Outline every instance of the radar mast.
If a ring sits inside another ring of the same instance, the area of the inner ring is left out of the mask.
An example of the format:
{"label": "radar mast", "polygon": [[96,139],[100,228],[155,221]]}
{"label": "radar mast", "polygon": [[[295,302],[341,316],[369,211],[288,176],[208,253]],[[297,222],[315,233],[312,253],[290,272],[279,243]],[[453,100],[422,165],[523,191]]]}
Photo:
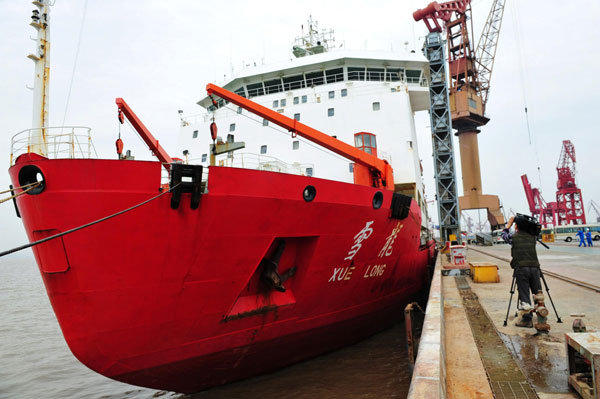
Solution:
{"label": "radar mast", "polygon": [[303,24],[302,26],[302,36],[298,37],[295,39],[292,51],[295,57],[299,58],[310,55],[318,54],[326,52],[335,45],[334,31],[323,29],[319,32],[318,21],[313,21],[312,16],[309,16],[308,22],[308,31],[305,36]]}

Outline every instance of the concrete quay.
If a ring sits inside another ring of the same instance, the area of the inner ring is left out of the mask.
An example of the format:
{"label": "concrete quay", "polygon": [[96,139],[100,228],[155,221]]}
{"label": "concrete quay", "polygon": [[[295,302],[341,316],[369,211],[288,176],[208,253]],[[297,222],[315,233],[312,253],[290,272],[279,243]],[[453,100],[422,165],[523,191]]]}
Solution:
{"label": "concrete quay", "polygon": [[[585,314],[584,320],[588,332],[600,330],[600,247],[579,248],[574,244],[554,243],[548,250],[538,245],[538,255],[552,299],[563,323],[559,323],[544,286],[545,303],[550,313],[548,319],[551,329],[550,334],[536,335],[536,329],[515,327],[517,291],[513,297],[507,325],[503,325],[507,312],[513,271],[508,262],[510,258],[510,246],[501,244],[490,247],[470,246],[467,251],[467,262],[490,262],[498,265],[499,283],[476,283],[468,276],[442,275],[442,270],[451,265],[445,254],[439,255],[426,313],[425,323],[408,398],[519,398],[568,399],[581,397],[568,384],[568,365],[565,333],[572,332],[573,314]],[[597,290],[583,287],[576,282],[582,282]]]}

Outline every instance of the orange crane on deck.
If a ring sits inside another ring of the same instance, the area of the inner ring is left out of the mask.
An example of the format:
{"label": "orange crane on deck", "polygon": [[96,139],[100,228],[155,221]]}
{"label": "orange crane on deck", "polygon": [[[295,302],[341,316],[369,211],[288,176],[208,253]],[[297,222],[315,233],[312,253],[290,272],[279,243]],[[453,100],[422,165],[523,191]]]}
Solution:
{"label": "orange crane on deck", "polygon": [[[386,161],[317,130],[254,102],[213,84],[207,84],[206,91],[216,105],[216,101],[211,97],[215,95],[282,127],[325,148],[354,162],[354,183],[394,191],[394,183],[393,170],[390,164]],[[123,125],[125,116],[149,148],[170,173],[171,165],[174,161],[168,154],[128,105],[122,98],[117,98],[116,103],[118,107],[118,119]],[[213,122],[211,126],[211,133],[216,140],[216,126]],[[122,142],[117,141],[117,151],[120,157],[122,149]]]}
{"label": "orange crane on deck", "polygon": [[[333,152],[346,158],[355,163],[354,172],[354,180],[355,184],[384,188],[393,191],[394,187],[393,169],[388,162],[348,144],[286,116],[213,84],[208,84],[206,89],[209,96],[215,95],[255,114],[291,132],[309,140]],[[217,102],[213,99],[213,103]]]}
{"label": "orange crane on deck", "polygon": [[[160,144],[158,140],[153,136],[147,128],[133,111],[123,98],[116,98],[115,102],[116,102],[118,109],[118,120],[123,125],[125,116],[129,120],[131,124],[152,152],[160,161],[167,171],[170,171],[171,165],[174,161]],[[120,137],[117,141],[117,151],[120,157],[122,149],[122,141],[119,146]]]}

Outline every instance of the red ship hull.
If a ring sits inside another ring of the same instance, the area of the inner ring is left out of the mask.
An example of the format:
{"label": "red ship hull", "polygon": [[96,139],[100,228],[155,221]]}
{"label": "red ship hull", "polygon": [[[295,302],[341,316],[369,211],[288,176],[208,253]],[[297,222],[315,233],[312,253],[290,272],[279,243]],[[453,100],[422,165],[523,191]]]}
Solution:
{"label": "red ship hull", "polygon": [[[68,345],[75,356],[88,367],[108,377],[131,384],[187,393],[262,373],[350,344],[390,325],[401,313],[401,307],[428,284],[427,265],[434,263],[435,253],[433,242],[420,246],[420,209],[412,200],[408,217],[402,220],[389,217],[393,192],[382,190],[383,204],[378,210],[373,207],[374,188],[308,177],[245,169],[210,167],[207,188],[197,209],[191,209],[187,193],[176,210],[170,207],[170,193],[125,214],[34,247],[34,253],[52,305]],[[19,186],[19,171],[30,164],[42,171],[46,188],[40,194],[19,196],[16,203],[31,242],[67,230],[130,207],[158,194],[161,164],[156,162],[76,159],[50,160],[29,153],[20,157],[10,171],[14,186]],[[281,273],[296,266],[296,273],[284,283],[286,292],[273,291],[260,280],[261,260],[270,257],[283,240],[286,246],[278,266]],[[316,196],[312,202],[304,201],[302,194],[307,185],[315,186]]]}

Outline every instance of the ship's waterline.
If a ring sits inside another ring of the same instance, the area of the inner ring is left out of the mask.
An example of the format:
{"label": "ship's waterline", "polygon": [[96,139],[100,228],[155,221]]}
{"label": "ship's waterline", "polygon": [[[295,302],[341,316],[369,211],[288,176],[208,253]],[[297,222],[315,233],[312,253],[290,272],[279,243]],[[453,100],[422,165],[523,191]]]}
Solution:
{"label": "ship's waterline", "polygon": [[405,349],[404,326],[400,324],[355,345],[284,369],[267,375],[219,387],[193,395],[184,395],[135,387],[117,382],[94,373],[78,362],[69,351],[53,314],[33,257],[27,258],[12,258],[0,259],[0,312],[3,316],[3,321],[0,325],[0,357],[3,365],[0,369],[0,398],[38,399],[42,398],[89,399],[147,399],[159,396],[171,398],[265,398],[324,398],[355,397],[404,398],[409,388],[410,376]]}

